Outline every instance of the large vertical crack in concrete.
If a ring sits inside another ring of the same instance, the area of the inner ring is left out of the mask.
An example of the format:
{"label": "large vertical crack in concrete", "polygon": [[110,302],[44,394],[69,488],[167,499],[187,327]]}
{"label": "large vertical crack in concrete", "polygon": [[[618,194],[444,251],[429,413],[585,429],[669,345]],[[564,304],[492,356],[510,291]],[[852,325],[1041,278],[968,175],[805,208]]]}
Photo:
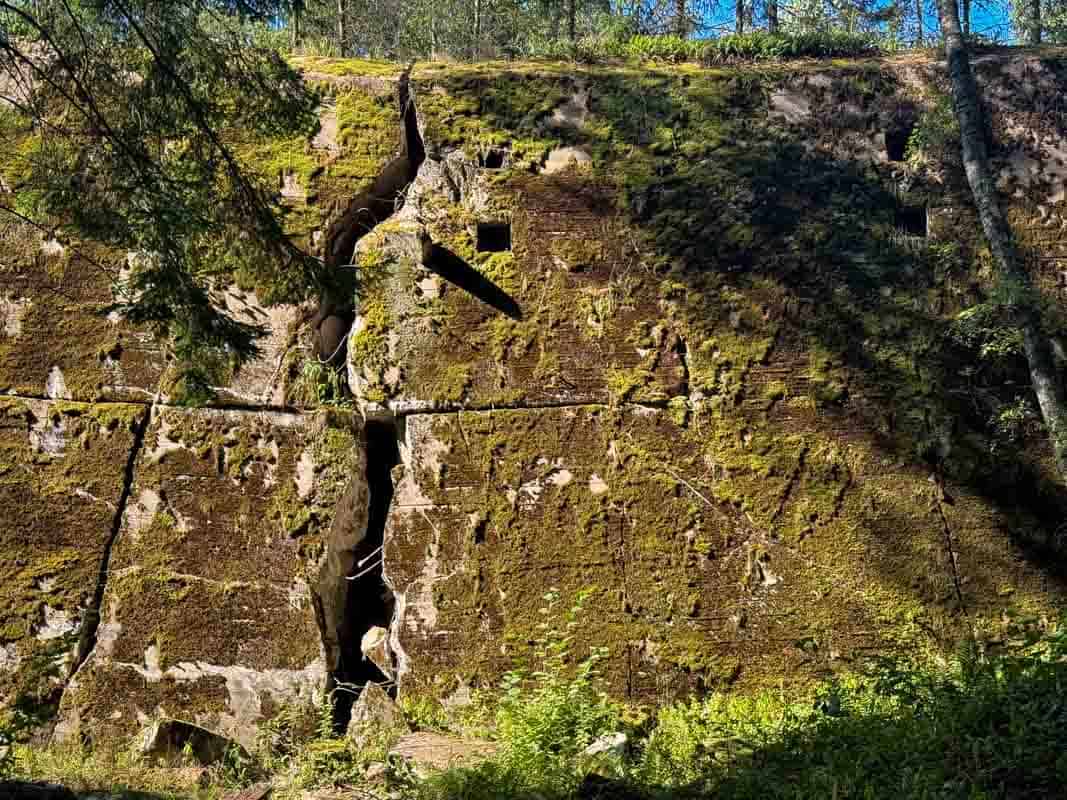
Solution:
{"label": "large vertical crack in concrete", "polygon": [[356,245],[363,237],[397,211],[426,157],[424,145],[418,125],[417,111],[411,89],[410,68],[401,75],[397,93],[400,129],[400,153],[387,164],[368,188],[351,199],[342,215],[328,227],[325,237],[324,259],[327,267],[329,284],[324,290],[312,322],[312,333],[318,358],[336,368],[344,362],[347,336],[354,319],[352,296],[354,281],[342,271],[351,267]]}
{"label": "large vertical crack in concrete", "polygon": [[[327,689],[333,698],[334,724],[339,729],[346,727],[356,698],[368,683],[389,684],[391,665],[364,655],[363,640],[372,631],[390,627],[394,611],[393,594],[383,581],[384,532],[393,493],[392,470],[400,461],[396,421],[390,417],[366,421],[362,434],[364,474],[352,476],[348,489],[338,505],[327,541],[327,551],[316,583],[315,606],[328,668]],[[397,212],[426,157],[409,80],[410,69],[400,77],[398,97],[401,146],[399,155],[386,166],[371,187],[351,200],[345,212],[326,232],[326,265],[338,270],[351,266],[358,241]],[[345,345],[355,314],[352,297],[324,292],[312,325],[318,358],[340,369],[345,360]]]}
{"label": "large vertical crack in concrete", "polygon": [[132,491],[135,475],[136,464],[142,450],[154,407],[154,405],[146,408],[133,427],[134,438],[124,469],[123,483],[110,531],[103,550],[96,583],[90,604],[84,615],[74,656],[68,676],[68,680],[77,672],[89,657],[96,644],[101,618],[101,610],[109,576],[112,553],[120,533],[126,510]]}
{"label": "large vertical crack in concrete", "polygon": [[[366,656],[363,646],[365,638],[373,630],[385,631],[391,625],[395,604],[392,592],[384,583],[383,576],[385,529],[394,492],[392,470],[400,461],[396,427],[392,422],[376,421],[367,423],[365,430],[369,498],[367,534],[356,555],[352,573],[348,577],[348,587],[341,641],[341,678],[357,688],[372,683],[387,684],[395,673],[391,663],[384,664]],[[342,705],[338,707],[339,721],[347,723],[347,710]]]}
{"label": "large vertical crack in concrete", "polygon": [[380,658],[366,658],[363,645],[368,633],[376,629],[382,633],[391,625],[394,609],[393,595],[383,582],[383,550],[385,529],[394,489],[391,471],[400,459],[396,425],[391,421],[376,420],[366,423],[361,436],[362,472],[352,476],[348,487],[336,509],[327,540],[327,552],[321,566],[315,590],[315,606],[328,668],[327,690],[332,694],[335,724],[339,730],[347,726],[353,703],[367,684],[389,685],[394,669]]}

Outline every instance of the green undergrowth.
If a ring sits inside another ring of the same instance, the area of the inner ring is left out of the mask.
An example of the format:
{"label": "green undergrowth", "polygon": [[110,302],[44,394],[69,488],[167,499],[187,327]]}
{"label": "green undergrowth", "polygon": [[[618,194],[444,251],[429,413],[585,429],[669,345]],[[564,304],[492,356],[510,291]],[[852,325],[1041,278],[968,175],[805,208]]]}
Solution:
{"label": "green undergrowth", "polygon": [[[361,728],[354,736],[337,733],[326,697],[313,707],[283,707],[259,732],[252,762],[231,757],[203,772],[183,763],[153,765],[127,751],[93,752],[77,747],[2,749],[13,733],[9,718],[0,718],[0,777],[59,781],[77,790],[153,792],[158,797],[214,798],[269,777],[279,799],[333,788],[412,800],[487,800],[584,797],[760,799],[777,798],[957,798],[961,800],[1055,796],[1067,777],[1067,713],[1062,691],[1067,675],[1067,628],[1064,623],[1018,627],[993,650],[966,639],[950,658],[924,662],[876,658],[852,673],[837,675],[810,689],[711,694],[657,709],[628,706],[607,696],[598,667],[607,654],[600,650],[579,652],[577,633],[588,621],[582,607],[590,592],[579,593],[569,610],[560,613],[560,595],[548,592],[531,658],[514,666],[496,689],[476,692],[468,705],[447,707],[424,698],[401,700],[398,711],[407,727],[494,739],[496,752],[477,764],[424,775],[388,754],[403,726]],[[612,736],[619,746],[591,752]]]}
{"label": "green undergrowth", "polygon": [[526,54],[529,58],[567,59],[588,62],[616,59],[678,63],[695,62],[708,65],[738,61],[765,61],[810,58],[839,58],[875,55],[881,50],[878,40],[869,35],[835,31],[804,33],[770,33],[759,30],[743,34],[731,34],[707,40],[685,38],[671,35],[641,35],[630,37],[585,37],[575,41],[549,40],[531,43]]}
{"label": "green undergrowth", "polygon": [[[834,677],[811,690],[709,695],[650,712],[614,704],[601,690],[596,669],[600,654],[593,651],[575,664],[571,647],[573,631],[581,622],[576,606],[563,627],[546,624],[538,649],[540,668],[510,672],[496,701],[494,730],[502,745],[499,755],[475,767],[444,772],[413,788],[420,800],[598,797],[831,798],[999,798],[1054,795],[1067,777],[1067,707],[1060,697],[1067,674],[1067,637],[1061,624],[1041,634],[1020,635],[997,653],[984,652],[968,639],[951,659],[925,663],[879,658],[852,675]],[[592,756],[583,751],[601,736],[624,733],[628,742],[620,751]]]}

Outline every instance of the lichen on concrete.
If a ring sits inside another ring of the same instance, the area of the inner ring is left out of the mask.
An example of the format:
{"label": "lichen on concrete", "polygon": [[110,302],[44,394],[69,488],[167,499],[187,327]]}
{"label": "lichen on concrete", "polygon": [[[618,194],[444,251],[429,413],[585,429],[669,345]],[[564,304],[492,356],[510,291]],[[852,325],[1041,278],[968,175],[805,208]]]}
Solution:
{"label": "lichen on concrete", "polygon": [[0,537],[0,565],[5,576],[0,594],[0,646],[5,654],[0,667],[0,706],[13,704],[37,710],[44,717],[53,709],[72,662],[73,651],[97,582],[97,576],[123,486],[123,465],[134,443],[136,427],[146,410],[134,405],[99,405],[0,398],[0,516],[5,520]]}
{"label": "lichen on concrete", "polygon": [[[257,724],[286,703],[307,702],[325,686],[326,668],[313,595],[335,511],[353,476],[357,434],[350,416],[336,412],[305,416],[275,412],[167,409],[157,409],[145,438],[123,524],[113,550],[101,612],[102,625],[95,650],[74,677],[62,701],[63,732],[68,736],[91,729],[97,735],[129,735],[153,715],[177,716],[250,743]],[[108,705],[118,687],[126,685],[132,674],[140,677],[117,715]]]}
{"label": "lichen on concrete", "polygon": [[[959,333],[970,308],[995,302],[999,290],[959,170],[939,121],[946,88],[936,66],[915,58],[777,66],[589,66],[541,64],[416,65],[410,76],[427,156],[396,214],[359,240],[347,377],[359,412],[398,423],[403,466],[386,529],[383,572],[397,609],[388,638],[402,698],[423,703],[463,687],[494,685],[513,659],[529,658],[545,590],[556,586],[564,602],[595,586],[574,653],[606,646],[605,677],[618,697],[652,703],[719,688],[749,689],[855,669],[870,653],[944,654],[965,633],[996,642],[1010,616],[1039,619],[1063,608],[1063,585],[1047,568],[1067,506],[1039,426],[999,424],[1029,401],[1019,352]],[[345,586],[370,513],[357,425],[348,416],[157,408],[140,454],[108,578],[96,648],[64,695],[61,731],[109,737],[129,733],[154,714],[179,714],[242,739],[281,702],[305,697],[339,666]],[[99,397],[169,400],[161,353],[140,333],[89,312],[111,296],[73,249],[15,225],[1,229],[13,269],[0,272],[0,391],[53,397],[46,413],[11,399],[0,444],[0,487],[29,520],[50,519],[85,492],[99,499],[123,479],[114,465],[85,474],[82,463],[113,446],[116,464],[140,407],[78,405]],[[328,226],[396,152],[395,65],[304,57],[298,64],[323,91],[323,132],[309,142],[235,142],[239,156],[275,183],[289,232],[315,252]],[[1049,334],[1063,335],[1063,112],[1054,102],[1065,76],[1054,63],[1026,55],[979,60],[1010,216],[1041,292]],[[21,674],[24,642],[64,642],[87,590],[50,580],[95,576],[82,548],[25,544],[0,632],[0,670]],[[238,274],[226,295],[231,310],[271,324],[268,359],[220,381],[219,401],[259,408],[284,403],[302,358],[301,308],[271,305],[314,291],[282,273],[269,287]],[[1010,90],[1022,70],[1040,79],[1040,120]],[[93,542],[86,509],[59,523],[60,536]],[[97,253],[102,263],[121,265],[126,255]],[[909,126],[923,134],[895,152]],[[61,287],[74,301],[45,300]]]}

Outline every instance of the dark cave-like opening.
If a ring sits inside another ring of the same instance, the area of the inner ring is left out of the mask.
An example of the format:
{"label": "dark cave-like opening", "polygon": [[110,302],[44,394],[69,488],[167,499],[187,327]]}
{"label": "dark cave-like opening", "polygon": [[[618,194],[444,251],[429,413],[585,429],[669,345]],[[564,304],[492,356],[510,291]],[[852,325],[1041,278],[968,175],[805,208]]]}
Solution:
{"label": "dark cave-like opening", "polygon": [[479,155],[480,166],[485,169],[490,170],[502,169],[504,167],[506,158],[506,151],[501,149],[491,149]]}
{"label": "dark cave-like opening", "polygon": [[[354,554],[355,559],[348,582],[340,644],[341,648],[339,668],[335,674],[336,683],[344,685],[335,695],[334,717],[337,728],[342,731],[347,727],[354,704],[362,687],[369,683],[387,684],[389,679],[376,664],[363,656],[361,645],[364,635],[373,627],[389,628],[394,610],[393,595],[384,583],[382,553],[386,523],[394,492],[392,470],[400,461],[397,423],[389,421],[367,421],[364,432],[367,461],[366,476],[369,489],[369,503],[367,533]],[[394,694],[394,688],[389,686],[387,692]]]}
{"label": "dark cave-like opening", "polygon": [[915,126],[913,122],[901,122],[886,130],[885,137],[886,154],[889,162],[904,162],[906,155],[907,145]]}
{"label": "dark cave-like opening", "polygon": [[900,205],[895,209],[895,226],[902,233],[913,236],[926,237],[928,230],[928,215],[926,206]]}

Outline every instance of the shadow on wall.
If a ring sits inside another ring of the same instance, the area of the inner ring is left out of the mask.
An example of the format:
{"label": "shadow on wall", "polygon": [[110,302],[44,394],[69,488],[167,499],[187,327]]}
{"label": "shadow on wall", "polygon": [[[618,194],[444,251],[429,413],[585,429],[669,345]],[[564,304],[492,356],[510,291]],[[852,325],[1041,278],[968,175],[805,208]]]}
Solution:
{"label": "shadow on wall", "polygon": [[[809,146],[808,135],[825,147],[814,128],[826,120],[813,118],[810,128],[790,131],[763,121],[755,111],[767,102],[762,88],[711,76],[705,85],[665,73],[646,77],[640,85],[614,78],[604,92],[612,101],[594,106],[616,136],[653,163],[654,169],[627,175],[626,195],[631,219],[662,258],[663,277],[683,282],[691,296],[705,299],[701,316],[710,321],[722,318],[715,305],[725,287],[750,299],[779,324],[773,349],[746,377],[745,395],[759,393],[762,366],[789,360],[791,355],[819,351],[844,369],[843,385],[823,398],[807,425],[865,439],[887,456],[921,473],[935,473],[978,492],[1005,516],[1037,567],[1063,578],[1060,554],[1066,545],[1056,534],[1067,511],[1067,494],[1049,468],[1049,446],[1040,434],[1022,442],[999,442],[991,421],[1028,383],[1026,363],[1017,352],[992,365],[949,334],[955,313],[987,297],[974,265],[980,230],[956,230],[963,247],[928,242],[925,197],[938,197],[942,203],[972,206],[958,164],[949,164],[948,188],[921,184],[903,196],[892,174],[893,164],[868,167]],[[686,119],[695,133],[707,127],[703,157],[658,154],[651,119]],[[775,307],[767,302],[767,286],[784,289],[788,302]],[[633,115],[626,109],[659,102],[654,115]],[[840,135],[841,131],[823,131],[823,137]],[[886,147],[900,147],[891,137]]]}
{"label": "shadow on wall", "polygon": [[[944,187],[912,175],[907,189],[896,176],[903,132],[888,127],[922,110],[904,107],[891,72],[864,66],[839,71],[840,85],[823,90],[808,122],[795,126],[768,120],[769,88],[781,75],[732,70],[699,72],[584,70],[595,126],[559,132],[564,142],[585,144],[619,187],[619,205],[642,238],[642,248],[663,291],[670,294],[690,350],[690,389],[716,401],[716,412],[747,435],[763,429],[772,440],[787,432],[812,433],[828,441],[860,443],[912,486],[955,486],[984,500],[991,514],[980,524],[1012,536],[1032,566],[1051,577],[1064,579],[1061,521],[1067,517],[1067,493],[1049,470],[1049,447],[1039,431],[1005,438],[995,425],[998,415],[1022,398],[1031,400],[1025,363],[1014,351],[993,362],[952,332],[955,315],[989,295],[976,270],[977,226],[954,230],[960,245],[928,239],[928,202],[971,207],[958,165],[947,163]],[[913,594],[916,567],[930,558],[907,533],[918,516],[913,501],[891,498],[867,520],[869,547],[901,548],[885,554],[869,552],[865,563],[909,595]],[[538,135],[527,111],[506,105],[517,76],[486,73],[442,83],[447,92],[480,96],[480,120],[515,138]],[[872,122],[885,128],[885,163],[865,164],[842,150],[849,136],[875,146]],[[759,357],[722,355],[723,342],[766,336],[770,349]],[[940,532],[953,493],[936,491],[939,498],[922,523]],[[561,196],[570,196],[582,178],[565,173],[552,177]],[[996,597],[987,575],[966,588],[978,597]],[[714,480],[705,475],[694,482],[698,490],[715,497]],[[879,98],[890,98],[893,109],[878,109]],[[544,94],[560,94],[560,77]],[[850,103],[863,113],[836,113]],[[808,405],[777,401],[780,394]],[[520,76],[531,93],[536,81]]]}
{"label": "shadow on wall", "polygon": [[[432,248],[430,259],[424,266],[431,271],[500,312],[513,319],[521,321],[523,317],[521,309],[516,301],[499,287],[448,248],[435,244]],[[510,247],[510,234],[508,248]]]}

